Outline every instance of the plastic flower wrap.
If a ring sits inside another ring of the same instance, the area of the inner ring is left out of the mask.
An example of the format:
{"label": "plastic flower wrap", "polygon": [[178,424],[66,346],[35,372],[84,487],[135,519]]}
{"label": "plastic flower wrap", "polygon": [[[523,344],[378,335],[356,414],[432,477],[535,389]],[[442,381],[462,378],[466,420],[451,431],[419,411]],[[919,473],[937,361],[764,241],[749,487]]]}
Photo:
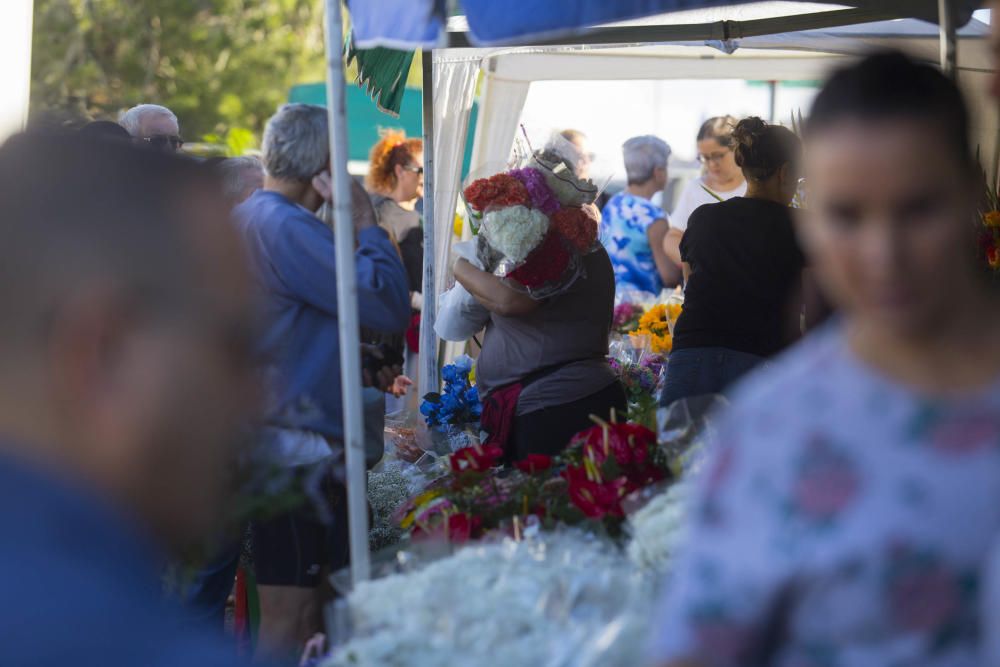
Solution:
{"label": "plastic flower wrap", "polygon": [[540,155],[533,158],[533,163],[544,176],[547,184],[562,206],[573,207],[579,207],[588,204],[593,204],[599,193],[598,187],[591,180],[578,178],[568,166],[560,161],[546,159]]}

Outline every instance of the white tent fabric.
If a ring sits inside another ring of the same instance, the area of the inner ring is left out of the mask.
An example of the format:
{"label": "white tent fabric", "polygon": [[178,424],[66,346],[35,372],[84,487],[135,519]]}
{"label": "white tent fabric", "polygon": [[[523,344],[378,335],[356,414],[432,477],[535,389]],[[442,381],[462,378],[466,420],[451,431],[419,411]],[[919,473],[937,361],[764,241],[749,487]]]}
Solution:
{"label": "white tent fabric", "polygon": [[27,122],[29,101],[31,50],[32,38],[32,0],[5,0],[0,5],[0,51],[3,55],[4,68],[0,68],[0,88],[5,92],[0,99],[0,140],[24,128]]}

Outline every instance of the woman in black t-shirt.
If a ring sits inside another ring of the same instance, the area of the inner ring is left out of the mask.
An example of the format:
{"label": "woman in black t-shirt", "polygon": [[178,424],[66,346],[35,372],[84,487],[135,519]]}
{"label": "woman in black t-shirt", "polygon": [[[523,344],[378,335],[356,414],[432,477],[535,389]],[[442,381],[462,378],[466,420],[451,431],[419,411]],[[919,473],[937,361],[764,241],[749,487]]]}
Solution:
{"label": "woman in black t-shirt", "polygon": [[666,406],[677,400],[699,395],[721,393],[735,380],[782,349],[798,334],[800,307],[794,302],[799,295],[804,259],[796,239],[789,205],[797,190],[802,142],[788,129],[752,117],[739,121],[734,132],[735,157],[748,182],[746,196],[698,208],[691,216],[680,246],[686,283],[684,309],[676,325],[661,404]]}

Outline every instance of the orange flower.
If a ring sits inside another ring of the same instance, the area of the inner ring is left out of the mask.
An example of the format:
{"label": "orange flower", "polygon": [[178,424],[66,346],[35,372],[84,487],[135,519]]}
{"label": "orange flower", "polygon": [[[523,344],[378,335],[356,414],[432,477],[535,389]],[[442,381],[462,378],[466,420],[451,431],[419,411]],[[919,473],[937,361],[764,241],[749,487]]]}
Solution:
{"label": "orange flower", "polygon": [[1000,211],[993,211],[987,212],[984,216],[984,223],[986,227],[996,228],[1000,228]]}

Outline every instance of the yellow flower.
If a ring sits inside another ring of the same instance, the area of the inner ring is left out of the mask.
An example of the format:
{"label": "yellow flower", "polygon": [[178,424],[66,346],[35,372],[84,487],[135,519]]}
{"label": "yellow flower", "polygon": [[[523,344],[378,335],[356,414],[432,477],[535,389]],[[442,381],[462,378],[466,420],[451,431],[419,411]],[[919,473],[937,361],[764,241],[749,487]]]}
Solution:
{"label": "yellow flower", "polygon": [[401,528],[406,529],[412,525],[418,512],[422,510],[427,503],[441,495],[440,490],[431,490],[420,494],[411,501],[414,509],[403,518],[400,523]]}
{"label": "yellow flower", "polygon": [[653,336],[651,340],[651,346],[652,352],[660,354],[668,354],[672,348],[672,338],[669,333],[665,333],[658,336]]}
{"label": "yellow flower", "polygon": [[453,232],[456,237],[460,238],[462,237],[464,222],[462,218],[459,214],[456,214],[454,219],[453,226]]}
{"label": "yellow flower", "polygon": [[676,303],[671,303],[666,306],[669,317],[671,322],[675,322],[679,317],[681,313],[683,308],[682,304]]}
{"label": "yellow flower", "polygon": [[666,306],[662,304],[658,304],[650,309],[641,316],[637,333],[647,333],[657,335],[669,330],[669,326],[667,318],[667,310]]}
{"label": "yellow flower", "polygon": [[470,385],[476,385],[476,378],[477,364],[473,364],[473,365],[470,371],[469,377],[469,381]]}

